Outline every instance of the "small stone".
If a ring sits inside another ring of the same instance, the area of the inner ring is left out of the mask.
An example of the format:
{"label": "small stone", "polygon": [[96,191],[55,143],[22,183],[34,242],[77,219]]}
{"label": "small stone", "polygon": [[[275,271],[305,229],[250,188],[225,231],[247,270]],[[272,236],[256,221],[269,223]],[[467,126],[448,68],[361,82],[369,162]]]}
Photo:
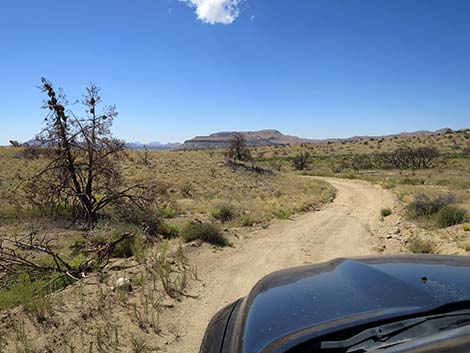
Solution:
{"label": "small stone", "polygon": [[115,290],[120,289],[124,289],[125,291],[130,292],[132,291],[132,287],[128,278],[120,277],[116,279],[114,288],[112,289]]}

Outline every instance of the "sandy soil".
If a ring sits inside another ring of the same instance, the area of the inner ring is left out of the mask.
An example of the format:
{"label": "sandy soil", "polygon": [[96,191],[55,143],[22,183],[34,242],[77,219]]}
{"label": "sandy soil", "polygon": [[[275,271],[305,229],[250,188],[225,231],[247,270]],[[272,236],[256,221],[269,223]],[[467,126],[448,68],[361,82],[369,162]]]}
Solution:
{"label": "sandy soil", "polygon": [[269,273],[284,268],[328,260],[333,258],[366,255],[384,251],[382,243],[384,237],[376,235],[388,225],[380,219],[380,209],[387,207],[396,210],[401,207],[392,193],[372,184],[361,181],[331,178],[320,178],[330,183],[337,189],[337,196],[334,202],[317,212],[305,214],[288,221],[277,222],[266,229],[260,229],[245,236],[236,241],[233,248],[210,252],[206,247],[188,249],[191,263],[197,266],[200,278],[199,287],[194,289],[197,299],[187,299],[178,304],[167,319],[173,321],[180,331],[181,338],[163,349],[167,352],[179,352],[196,353],[209,320],[216,312],[230,302],[246,295],[256,282]]}
{"label": "sandy soil", "polygon": [[[146,287],[137,281],[146,271],[145,266],[132,259],[120,259],[102,274],[102,280],[97,276],[92,276],[55,294],[53,298],[55,313],[50,325],[34,323],[21,306],[0,315],[0,330],[10,331],[9,339],[14,346],[17,340],[16,322],[24,322],[28,340],[38,347],[49,347],[33,352],[74,352],[78,353],[95,352],[97,341],[97,327],[108,335],[100,340],[107,343],[108,352],[113,346],[113,328],[119,331],[121,353],[133,351],[126,340],[133,336],[142,338],[159,352],[174,353],[197,353],[207,324],[215,313],[229,303],[247,294],[257,281],[271,272],[289,267],[329,260],[333,258],[406,251],[406,241],[410,235],[417,233],[417,228],[403,218],[403,207],[394,194],[376,185],[363,181],[332,178],[319,178],[332,184],[337,190],[336,200],[317,211],[294,217],[290,220],[276,221],[267,227],[231,229],[225,230],[234,246],[222,249],[198,242],[186,244],[184,252],[190,266],[197,266],[197,271],[191,270],[191,278],[182,300],[166,298],[159,306],[158,322],[145,321],[143,328],[137,324],[135,313],[131,310],[133,302],[145,314],[142,298],[152,301],[154,296],[164,289],[151,290],[151,282]],[[132,281],[136,280],[135,289],[125,297],[111,289],[118,277],[128,278]],[[383,208],[390,208],[393,214],[382,220],[379,212]],[[0,333],[0,352],[2,352],[2,337]]]}

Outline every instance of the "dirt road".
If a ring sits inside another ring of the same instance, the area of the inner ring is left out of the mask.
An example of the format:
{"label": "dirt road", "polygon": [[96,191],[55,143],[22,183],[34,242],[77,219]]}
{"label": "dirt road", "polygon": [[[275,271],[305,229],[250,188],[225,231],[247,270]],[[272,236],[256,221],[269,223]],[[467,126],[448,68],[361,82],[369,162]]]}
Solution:
{"label": "dirt road", "polygon": [[334,202],[320,211],[299,216],[292,220],[277,222],[268,228],[253,232],[247,238],[236,241],[234,247],[212,252],[206,248],[194,251],[191,257],[191,263],[197,266],[201,282],[193,288],[199,299],[186,299],[172,311],[171,320],[179,330],[181,338],[167,346],[167,352],[196,353],[208,322],[213,315],[226,304],[240,297],[245,296],[257,281],[270,272],[288,267],[323,261],[338,257],[353,256],[372,254],[377,241],[372,233],[381,227],[380,210],[385,207],[393,208],[398,207],[395,197],[389,192],[377,186],[361,181],[331,178],[321,178],[333,185],[337,190],[337,196]]}

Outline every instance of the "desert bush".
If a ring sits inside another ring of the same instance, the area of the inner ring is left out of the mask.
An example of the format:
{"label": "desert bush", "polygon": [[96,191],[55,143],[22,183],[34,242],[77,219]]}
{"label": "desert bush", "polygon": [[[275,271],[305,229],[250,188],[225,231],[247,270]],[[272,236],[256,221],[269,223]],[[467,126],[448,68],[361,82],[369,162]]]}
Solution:
{"label": "desert bush", "polygon": [[23,147],[23,149],[18,152],[17,151],[16,157],[28,160],[32,160],[40,158],[44,153],[44,148],[42,148],[38,146],[32,146],[26,145],[28,146]]}
{"label": "desert bush", "polygon": [[132,237],[128,238],[116,245],[116,246],[112,254],[113,257],[122,258],[128,258],[133,256],[137,259],[142,259],[144,256],[144,242],[142,238],[142,235],[137,232],[135,232]]}
{"label": "desert bush", "polygon": [[389,208],[385,208],[381,209],[381,215],[382,217],[386,217],[392,214],[392,210]]}
{"label": "desert bush", "polygon": [[174,218],[176,214],[176,211],[170,208],[166,207],[159,210],[158,211],[162,218]]}
{"label": "desert bush", "polygon": [[469,232],[470,230],[470,224],[464,224],[463,226],[463,230],[467,232]]}
{"label": "desert bush", "polygon": [[433,147],[424,146],[422,147],[412,147],[409,146],[405,147],[401,147],[391,152],[375,153],[372,158],[372,163],[376,168],[385,169],[424,169],[431,168],[434,166],[437,159],[440,155],[437,149]]}
{"label": "desert bush", "polygon": [[192,187],[191,183],[188,182],[181,186],[181,187],[180,191],[182,196],[188,198],[192,198],[194,193],[193,187]]}
{"label": "desert bush", "polygon": [[162,226],[162,220],[160,211],[150,208],[142,208],[132,204],[122,204],[116,209],[117,217],[117,221],[124,223],[137,226],[143,230],[146,234],[150,235],[154,235],[159,234]]}
{"label": "desert bush", "polygon": [[448,227],[453,225],[460,224],[465,221],[467,214],[466,210],[458,206],[453,205],[449,205],[439,210],[437,214],[437,219],[438,225],[442,228]]}
{"label": "desert bush", "polygon": [[246,214],[240,217],[240,225],[243,227],[249,227],[253,226],[261,221],[261,220],[251,214]]}
{"label": "desert bush", "polygon": [[273,211],[273,214],[277,219],[284,220],[288,219],[292,216],[293,212],[293,210],[280,208]]}
{"label": "desert bush", "polygon": [[175,225],[171,225],[166,223],[162,221],[160,225],[159,234],[163,236],[166,239],[176,238],[179,234],[179,228]]}
{"label": "desert bush", "polygon": [[230,245],[229,241],[227,240],[216,225],[209,223],[205,223],[197,221],[188,222],[182,230],[181,234],[183,238],[186,242],[193,241],[198,239],[204,242],[219,246],[225,246]]}
{"label": "desert bush", "polygon": [[466,251],[470,251],[470,240],[467,240],[463,242],[460,245],[460,247],[464,249]]}
{"label": "desert bush", "polygon": [[429,239],[427,239],[417,236],[413,236],[409,238],[408,243],[408,249],[413,253],[425,253],[423,254],[431,253],[434,251],[435,245],[433,241]]}
{"label": "desert bush", "polygon": [[245,139],[242,134],[238,133],[233,133],[233,136],[230,142],[229,150],[227,151],[226,156],[227,158],[242,161],[248,161],[252,159],[250,151],[247,147]]}
{"label": "desert bush", "polygon": [[449,193],[445,194],[441,194],[434,198],[433,198],[421,193],[417,193],[419,194],[415,194],[414,199],[408,206],[408,211],[409,215],[413,218],[424,217],[429,217],[437,213],[443,208],[452,204],[456,201],[456,195]]}
{"label": "desert bush", "polygon": [[232,220],[236,217],[236,213],[237,213],[234,206],[228,203],[224,203],[217,205],[211,212],[211,216],[216,219],[222,222],[228,222]]}
{"label": "desert bush", "polygon": [[425,183],[426,182],[422,179],[410,178],[405,178],[399,182],[404,185],[424,185]]}
{"label": "desert bush", "polygon": [[302,152],[300,153],[292,159],[292,165],[295,170],[302,170],[307,169],[310,156],[311,155],[307,152]]}

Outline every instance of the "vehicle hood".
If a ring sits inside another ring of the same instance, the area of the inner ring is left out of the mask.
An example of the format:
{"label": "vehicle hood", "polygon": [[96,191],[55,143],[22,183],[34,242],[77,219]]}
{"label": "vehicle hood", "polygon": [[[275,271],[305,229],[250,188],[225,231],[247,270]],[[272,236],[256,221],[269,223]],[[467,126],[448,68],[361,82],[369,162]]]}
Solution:
{"label": "vehicle hood", "polygon": [[319,332],[325,334],[331,327],[337,328],[346,327],[352,322],[356,324],[378,319],[383,319],[427,311],[438,308],[446,304],[470,300],[470,258],[457,256],[413,255],[409,256],[385,256],[350,259],[338,259],[321,264],[298,267],[273,273],[262,279],[242,302],[236,319],[235,328],[238,332],[235,352],[279,352]]}

